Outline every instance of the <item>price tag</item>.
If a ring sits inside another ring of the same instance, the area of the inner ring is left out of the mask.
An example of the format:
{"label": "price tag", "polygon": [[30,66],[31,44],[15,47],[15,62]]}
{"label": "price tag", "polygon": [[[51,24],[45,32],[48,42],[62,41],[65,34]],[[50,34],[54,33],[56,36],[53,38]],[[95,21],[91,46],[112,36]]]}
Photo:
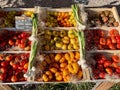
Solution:
{"label": "price tag", "polygon": [[16,29],[21,29],[28,30],[32,30],[32,19],[30,17],[22,16],[16,16],[15,19],[15,25]]}

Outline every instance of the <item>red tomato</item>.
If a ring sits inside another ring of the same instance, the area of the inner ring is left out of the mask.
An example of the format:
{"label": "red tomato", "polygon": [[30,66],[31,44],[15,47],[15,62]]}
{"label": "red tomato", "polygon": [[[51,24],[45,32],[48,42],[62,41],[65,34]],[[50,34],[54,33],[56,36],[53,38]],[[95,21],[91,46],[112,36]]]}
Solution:
{"label": "red tomato", "polygon": [[7,61],[3,61],[2,63],[1,61],[1,66],[3,67],[7,67],[8,66],[8,62]]}
{"label": "red tomato", "polygon": [[112,43],[112,42],[111,38],[107,38],[107,43],[106,44],[108,45]]}
{"label": "red tomato", "polygon": [[99,75],[100,78],[104,79],[105,77],[105,72],[101,72]]}
{"label": "red tomato", "polygon": [[114,44],[110,44],[108,45],[109,49],[113,50],[117,49],[116,48]]}
{"label": "red tomato", "polygon": [[111,37],[112,43],[117,43],[116,37],[114,36]]}
{"label": "red tomato", "polygon": [[113,62],[112,64],[114,68],[118,68],[119,66],[117,62]]}
{"label": "red tomato", "polygon": [[120,43],[117,43],[117,49],[120,49]]}
{"label": "red tomato", "polygon": [[27,62],[24,66],[24,69],[28,69],[28,63]]}
{"label": "red tomato", "polygon": [[104,67],[103,64],[98,64],[97,67],[100,71],[104,71]]}
{"label": "red tomato", "polygon": [[12,45],[10,46],[14,45],[14,44],[13,40],[10,40],[8,41],[9,45]]}
{"label": "red tomato", "polygon": [[118,36],[119,34],[118,30],[114,29],[112,29],[112,31],[111,29],[109,33],[110,35],[111,36]]}
{"label": "red tomato", "polygon": [[5,80],[6,78],[6,74],[4,73],[2,74],[0,74],[0,80]]}
{"label": "red tomato", "polygon": [[27,33],[26,32],[22,32],[21,35],[22,38],[26,38],[27,37]]}
{"label": "red tomato", "polygon": [[104,38],[100,38],[100,44],[102,45],[106,45],[106,39]]}
{"label": "red tomato", "polygon": [[18,64],[14,64],[12,65],[13,69],[18,69]]}
{"label": "red tomato", "polygon": [[15,43],[15,45],[19,46],[18,45],[20,44],[20,40],[18,38]]}
{"label": "red tomato", "polygon": [[25,43],[21,43],[23,44],[20,44],[20,48],[24,49],[25,47]]}
{"label": "red tomato", "polygon": [[11,61],[13,58],[13,56],[11,55],[9,55],[5,57],[6,62],[7,61]]}
{"label": "red tomato", "polygon": [[113,74],[113,70],[111,68],[107,68],[105,69],[108,74],[112,75]]}
{"label": "red tomato", "polygon": [[7,72],[7,68],[2,67],[1,69],[0,67],[0,72],[5,73]]}
{"label": "red tomato", "polygon": [[14,61],[10,61],[10,65],[12,66],[16,63]]}
{"label": "red tomato", "polygon": [[107,61],[104,62],[104,67],[108,67],[111,66],[111,62],[107,60]]}
{"label": "red tomato", "polygon": [[120,43],[120,36],[116,36],[117,43]]}
{"label": "red tomato", "polygon": [[120,74],[120,68],[116,68],[116,72]]}
{"label": "red tomato", "polygon": [[27,60],[25,59],[20,62],[20,66],[24,66],[27,62]]}
{"label": "red tomato", "polygon": [[116,62],[120,62],[120,60],[118,56],[117,55],[113,55],[112,58],[113,61]]}
{"label": "red tomato", "polygon": [[11,81],[13,82],[17,82],[18,80],[17,75],[16,77],[15,75],[11,77]]}

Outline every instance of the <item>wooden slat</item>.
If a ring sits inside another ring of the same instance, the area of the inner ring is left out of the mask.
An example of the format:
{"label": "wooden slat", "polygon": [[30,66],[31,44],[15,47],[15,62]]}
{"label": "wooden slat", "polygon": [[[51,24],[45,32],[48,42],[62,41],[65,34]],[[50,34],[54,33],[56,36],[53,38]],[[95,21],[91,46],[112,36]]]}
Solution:
{"label": "wooden slat", "polygon": [[12,90],[12,88],[7,85],[0,85],[0,90]]}
{"label": "wooden slat", "polygon": [[114,82],[102,82],[99,86],[94,89],[96,90],[107,90],[115,84]]}

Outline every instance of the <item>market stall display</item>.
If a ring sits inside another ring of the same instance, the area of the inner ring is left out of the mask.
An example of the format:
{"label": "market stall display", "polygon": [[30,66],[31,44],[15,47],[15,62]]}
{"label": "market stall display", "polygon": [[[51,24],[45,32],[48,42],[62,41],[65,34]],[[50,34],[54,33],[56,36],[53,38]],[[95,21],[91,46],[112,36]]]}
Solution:
{"label": "market stall display", "polygon": [[[23,82],[25,81],[31,83],[39,83],[70,82],[79,82],[96,80],[119,80],[120,78],[119,73],[120,75],[120,58],[119,60],[120,38],[119,25],[120,23],[116,8],[115,7],[111,8],[98,8],[94,9],[90,8],[84,8],[84,6],[75,4],[70,8],[51,8],[39,7],[32,9],[23,9],[18,10],[14,9],[10,9],[0,11],[1,15],[5,13],[5,17],[1,17],[0,23],[1,27],[0,36],[1,37],[0,42],[0,79],[2,83]],[[8,14],[10,17],[5,18]],[[7,76],[6,73],[10,73]],[[5,69],[6,65],[8,67]]]}
{"label": "market stall display", "polygon": [[[23,29],[16,27],[17,24],[21,22],[21,20],[15,18],[18,17],[28,17],[32,19],[32,17],[34,13],[34,9],[12,8],[6,8],[4,9],[0,9],[0,42],[0,80],[1,84],[11,84],[15,82],[16,83],[22,83],[27,81],[27,78],[24,77],[24,74],[27,72],[28,68],[29,58],[31,50],[31,44],[33,42],[29,39],[32,33],[32,28]],[[16,21],[17,19],[17,23],[16,25]],[[30,20],[30,22],[29,25],[31,22]],[[26,20],[25,18],[24,20]]]}

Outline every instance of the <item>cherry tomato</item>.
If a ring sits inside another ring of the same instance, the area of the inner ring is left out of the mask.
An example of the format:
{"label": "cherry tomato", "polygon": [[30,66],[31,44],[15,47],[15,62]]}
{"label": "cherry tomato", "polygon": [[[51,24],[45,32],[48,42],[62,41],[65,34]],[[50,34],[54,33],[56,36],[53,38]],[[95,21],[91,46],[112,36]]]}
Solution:
{"label": "cherry tomato", "polygon": [[14,61],[10,61],[10,65],[12,66],[16,63]]}
{"label": "cherry tomato", "polygon": [[120,43],[120,35],[118,36],[116,36],[117,43]]}
{"label": "cherry tomato", "polygon": [[7,61],[11,61],[13,58],[13,56],[11,55],[9,55],[5,57],[6,62]]}
{"label": "cherry tomato", "polygon": [[116,48],[114,44],[110,44],[108,45],[109,49],[113,50],[117,49]]}
{"label": "cherry tomato", "polygon": [[106,45],[106,39],[104,38],[100,38],[100,44],[102,45]]}
{"label": "cherry tomato", "polygon": [[20,44],[20,48],[24,49],[25,47],[25,43],[21,43],[23,44]]}
{"label": "cherry tomato", "polygon": [[24,69],[28,69],[28,63],[27,62],[24,66]]}
{"label": "cherry tomato", "polygon": [[118,30],[114,29],[112,29],[112,31],[111,29],[109,33],[110,35],[111,36],[118,36],[119,34]]}
{"label": "cherry tomato", "polygon": [[19,45],[21,41],[18,39],[17,39],[15,43],[16,47],[17,46]]}
{"label": "cherry tomato", "polygon": [[2,54],[0,54],[0,60],[3,60],[4,58],[3,59],[4,55]]}
{"label": "cherry tomato", "polygon": [[120,60],[118,56],[117,55],[113,55],[112,58],[113,61],[116,62],[120,62]]}
{"label": "cherry tomato", "polygon": [[15,75],[11,77],[11,81],[13,82],[17,82],[18,80],[17,75],[16,77]]}
{"label": "cherry tomato", "polygon": [[2,80],[2,81],[6,79],[6,74],[4,73],[2,74],[0,74],[0,80]]}
{"label": "cherry tomato", "polygon": [[26,32],[22,32],[21,35],[22,38],[26,38],[27,37],[27,33]]}
{"label": "cherry tomato", "polygon": [[108,67],[111,66],[111,62],[107,60],[107,61],[104,62],[104,67]]}
{"label": "cherry tomato", "polygon": [[24,66],[27,62],[27,60],[25,59],[20,62],[20,66]]}
{"label": "cherry tomato", "polygon": [[7,68],[1,67],[0,70],[0,72],[5,73],[7,72]]}
{"label": "cherry tomato", "polygon": [[111,68],[107,68],[105,69],[108,74],[112,75],[113,74],[113,70]]}
{"label": "cherry tomato", "polygon": [[116,72],[120,74],[120,68],[116,68]]}
{"label": "cherry tomato", "polygon": [[105,77],[105,72],[101,72],[99,75],[100,78],[104,79]]}
{"label": "cherry tomato", "polygon": [[117,49],[120,49],[120,43],[117,43]]}
{"label": "cherry tomato", "polygon": [[8,63],[7,61],[3,61],[2,63],[1,61],[1,66],[3,67],[7,67]]}
{"label": "cherry tomato", "polygon": [[104,67],[103,64],[98,64],[97,67],[100,71],[104,71]]}
{"label": "cherry tomato", "polygon": [[107,42],[106,45],[108,45],[112,43],[112,42],[111,38],[107,38]]}
{"label": "cherry tomato", "polygon": [[12,65],[13,69],[18,69],[18,64],[14,64]]}
{"label": "cherry tomato", "polygon": [[10,40],[8,41],[9,45],[12,45],[10,46],[14,45],[14,44],[13,40]]}
{"label": "cherry tomato", "polygon": [[112,43],[117,43],[116,37],[114,36],[111,37]]}
{"label": "cherry tomato", "polygon": [[112,64],[114,68],[118,68],[119,66],[120,65],[116,62],[113,62]]}

